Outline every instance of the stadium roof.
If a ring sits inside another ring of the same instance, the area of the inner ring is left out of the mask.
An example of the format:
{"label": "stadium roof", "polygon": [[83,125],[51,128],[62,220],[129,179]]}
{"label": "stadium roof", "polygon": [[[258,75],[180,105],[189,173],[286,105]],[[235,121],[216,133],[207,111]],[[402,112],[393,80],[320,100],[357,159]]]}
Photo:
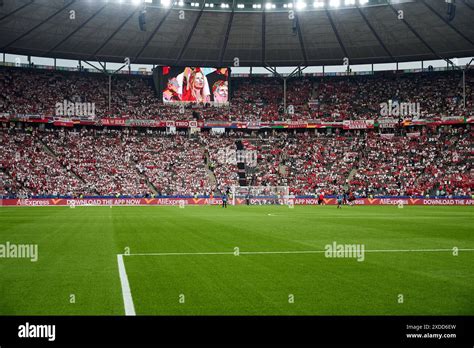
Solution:
{"label": "stadium roof", "polygon": [[[219,3],[227,1],[214,1],[214,9],[197,0],[192,7],[187,0],[182,5],[163,6],[156,0],[146,6],[146,32],[139,29],[139,16],[145,5],[131,5],[141,1],[127,0],[0,0],[0,52],[15,54],[85,60],[123,62],[128,56],[132,63],[151,64],[212,66],[234,66],[234,59],[238,58],[240,66],[254,66],[341,65],[345,56],[351,64],[395,62],[474,56],[474,0],[457,0],[455,19],[447,21],[446,4],[444,0],[422,0],[407,2],[359,5],[359,0],[351,7],[331,8],[326,0],[324,8],[314,8],[311,1],[305,9],[294,12],[296,20],[290,19],[289,11],[280,0],[274,9],[266,9],[266,1],[229,1],[229,8],[221,8]],[[261,3],[261,8],[253,9],[251,3]],[[237,8],[237,3],[245,4],[245,8]],[[399,10],[403,10],[403,19],[399,19]]]}

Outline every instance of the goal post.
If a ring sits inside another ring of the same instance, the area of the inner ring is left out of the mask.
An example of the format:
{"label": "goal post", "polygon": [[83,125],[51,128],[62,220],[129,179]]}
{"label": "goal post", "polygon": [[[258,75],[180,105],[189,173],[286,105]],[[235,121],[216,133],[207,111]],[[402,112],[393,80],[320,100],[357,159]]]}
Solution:
{"label": "goal post", "polygon": [[232,186],[231,191],[232,195],[231,199],[232,205],[236,205],[239,198],[245,205],[248,199],[251,204],[265,205],[263,204],[283,205],[287,205],[289,206],[294,204],[294,196],[290,195],[289,186]]}

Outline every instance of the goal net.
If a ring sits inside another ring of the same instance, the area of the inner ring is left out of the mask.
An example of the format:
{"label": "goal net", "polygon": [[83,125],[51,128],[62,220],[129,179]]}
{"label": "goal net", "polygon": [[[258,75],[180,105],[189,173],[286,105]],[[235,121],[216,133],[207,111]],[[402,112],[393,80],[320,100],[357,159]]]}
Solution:
{"label": "goal net", "polygon": [[262,205],[266,204],[283,205],[293,205],[295,196],[290,195],[289,186],[232,186],[232,204],[235,205],[239,201],[243,202],[243,204]]}

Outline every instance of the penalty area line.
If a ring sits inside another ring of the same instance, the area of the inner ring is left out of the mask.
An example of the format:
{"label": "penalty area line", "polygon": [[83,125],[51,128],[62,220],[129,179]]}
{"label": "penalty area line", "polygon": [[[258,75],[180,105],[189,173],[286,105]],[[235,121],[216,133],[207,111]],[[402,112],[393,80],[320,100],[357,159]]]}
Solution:
{"label": "penalty area line", "polygon": [[[137,253],[125,254],[122,256],[179,256],[202,255],[235,255],[234,252],[170,252],[165,252],[163,253]],[[299,251],[295,250],[296,251],[239,251],[239,255],[250,255],[273,254],[310,254],[325,253],[325,250],[303,250]],[[378,253],[415,252],[452,252],[454,248],[450,248],[446,249],[382,249],[364,250],[364,252]],[[458,248],[457,251],[474,251],[474,249],[466,249]]]}
{"label": "penalty area line", "polygon": [[119,272],[121,284],[123,298],[125,310],[125,315],[130,316],[135,316],[136,314],[130,288],[128,278],[127,276],[122,254],[118,254],[117,257]]}

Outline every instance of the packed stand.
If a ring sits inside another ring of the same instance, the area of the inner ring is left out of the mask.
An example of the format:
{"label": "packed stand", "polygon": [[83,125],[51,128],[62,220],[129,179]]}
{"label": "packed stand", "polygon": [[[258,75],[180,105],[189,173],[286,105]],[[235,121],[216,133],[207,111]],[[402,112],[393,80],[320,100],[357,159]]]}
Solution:
{"label": "packed stand", "polygon": [[99,195],[104,196],[199,195],[223,193],[228,187],[240,185],[236,157],[237,143],[242,143],[244,150],[256,152],[256,161],[245,165],[247,184],[251,186],[288,186],[294,195],[337,194],[348,189],[360,197],[381,195],[402,196],[470,196],[474,189],[471,141],[473,135],[469,126],[449,126],[434,128],[419,128],[417,132],[387,136],[374,131],[346,131],[293,133],[285,131],[252,133],[239,131],[219,135],[206,132],[190,135],[184,132],[175,135],[151,130],[123,129],[118,130],[89,128],[58,131],[56,127],[41,131],[35,127],[25,130],[0,127],[0,195],[59,196]]}
{"label": "packed stand", "polygon": [[3,174],[1,187],[9,187],[10,194],[12,189],[18,189],[17,194],[21,195],[50,196],[66,195],[73,196],[86,191],[85,184],[59,162],[55,157],[46,151],[39,135],[36,131],[28,132],[14,130],[0,129],[1,154],[0,159],[2,169],[9,175]]}
{"label": "packed stand", "polygon": [[52,71],[17,68],[0,68],[0,113],[58,116],[57,103],[70,102],[92,103],[96,106],[93,118],[115,118],[153,120],[192,120],[196,118],[207,120],[234,121],[316,120],[335,121],[365,119],[376,119],[381,117],[381,104],[391,102],[419,104],[419,114],[410,114],[402,118],[433,118],[443,116],[474,116],[474,74],[471,69],[466,72],[466,110],[463,106],[461,75],[460,71],[398,74],[381,72],[374,75],[309,77],[295,77],[287,79],[287,114],[284,109],[282,79],[265,77],[231,78],[231,96],[230,105],[217,107],[208,105],[164,105],[157,95],[151,78],[147,76],[117,75],[112,76],[110,110],[108,95],[108,78],[105,74],[78,72]]}
{"label": "packed stand", "polygon": [[474,181],[472,177],[472,166],[470,160],[470,140],[472,136],[468,128],[441,128],[436,132],[430,133],[426,132],[414,137],[396,137],[385,139],[378,136],[369,137],[365,145],[361,150],[360,161],[357,165],[357,172],[349,184],[357,194],[363,196],[373,195],[418,196],[434,195],[461,196],[469,195],[474,188]]}

